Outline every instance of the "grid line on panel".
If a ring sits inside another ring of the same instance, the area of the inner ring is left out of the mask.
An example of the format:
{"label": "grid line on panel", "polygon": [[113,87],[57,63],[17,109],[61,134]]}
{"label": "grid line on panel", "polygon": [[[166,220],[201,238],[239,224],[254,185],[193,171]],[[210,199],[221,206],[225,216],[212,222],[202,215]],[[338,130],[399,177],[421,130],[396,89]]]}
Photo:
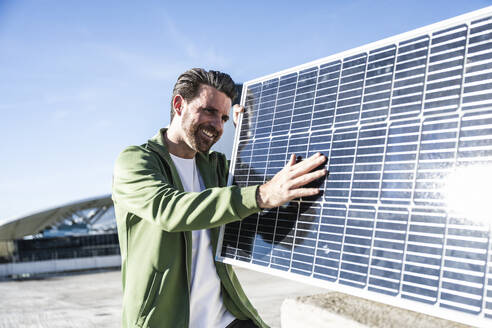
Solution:
{"label": "grid line on panel", "polygon": [[[277,225],[279,214],[279,210],[278,207],[275,211],[275,218],[274,227],[272,233],[272,242],[271,249],[270,253],[273,253],[275,242],[276,231],[277,229]],[[272,255],[270,255],[269,260],[268,266],[270,267],[272,263]],[[285,163],[285,155],[284,158],[283,163]],[[275,138],[274,136],[273,138]],[[270,153],[271,155],[271,152]]]}
{"label": "grid line on panel", "polygon": [[[380,207],[378,210],[378,215],[376,225],[376,237],[373,243],[378,243],[378,249],[390,249],[393,255],[391,259],[400,264],[400,268],[393,268],[394,270],[391,278],[394,282],[393,293],[397,295],[401,295],[402,280],[403,282],[405,252],[409,226],[409,215],[408,210],[401,208],[384,208]],[[383,226],[384,222],[391,224],[385,231],[378,229],[379,221]],[[384,213],[398,213],[400,217],[389,217]],[[405,230],[405,238],[401,241],[401,232]],[[375,247],[371,252],[375,253]],[[376,286],[372,286],[372,288],[377,288]]]}
{"label": "grid line on panel", "polygon": [[[487,24],[487,20],[483,22],[473,22],[474,26],[470,26],[470,36],[469,41],[470,45],[467,52],[468,57],[467,62],[469,69],[467,72],[467,76],[465,79],[465,87],[463,97],[463,109],[465,110],[482,108],[491,104],[490,99],[490,93],[480,87],[486,85],[483,81],[487,81],[490,80],[490,73],[486,73],[490,70],[491,63],[490,62],[491,55],[490,50],[490,44],[491,34],[486,32],[492,30],[491,24]],[[476,89],[476,91],[468,90],[467,89]],[[477,86],[472,87],[473,83]]]}
{"label": "grid line on panel", "polygon": [[[369,123],[380,120],[387,121],[393,94],[394,79],[396,68],[397,48],[396,44],[391,46],[383,48],[385,50],[378,49],[379,53],[389,52],[391,57],[393,58],[391,66],[391,79],[389,82],[390,87],[387,92],[388,93],[387,104],[384,104],[384,94],[384,86],[389,83],[386,81],[378,81],[379,77],[376,75],[372,77],[371,82],[376,81],[369,86],[365,85],[364,89],[365,95],[368,88],[372,89],[366,94],[375,95],[379,95],[383,94],[383,98],[379,98],[369,103],[364,97],[361,112],[360,120],[361,124],[366,122]],[[376,113],[381,111],[381,108],[386,108],[384,116],[384,119],[378,119],[378,116],[365,118],[364,115],[371,111],[371,113]],[[370,72],[366,68],[366,79]],[[371,106],[377,106],[374,108],[367,108]],[[386,72],[384,75],[390,76]],[[379,70],[382,68],[375,68],[375,69]],[[389,67],[387,65],[385,69]],[[369,56],[368,63],[370,58]]]}
{"label": "grid line on panel", "polygon": [[321,226],[320,228],[320,234],[318,240],[322,239],[321,246],[322,243],[321,251],[317,252],[317,257],[315,261],[315,269],[316,275],[337,282],[339,269],[338,269],[341,258],[341,253],[344,240],[343,237],[343,230],[346,223],[345,219],[346,205],[341,205],[334,203],[323,203],[322,208],[322,212],[321,223],[323,234],[321,237]]}
{"label": "grid line on panel", "polygon": [[428,64],[430,52],[430,40],[429,36],[423,36],[410,40],[404,41],[399,43],[397,49],[397,55],[394,82],[391,105],[390,118],[396,119],[403,118],[408,118],[418,116],[422,113],[428,68]]}
{"label": "grid line on panel", "polygon": [[[254,129],[255,133],[252,142],[252,154],[250,163],[250,167],[247,179],[247,185],[256,184],[263,182],[265,178],[266,170],[266,160],[265,158],[264,168],[253,165],[253,157],[260,146],[260,150],[263,145],[265,134],[266,131],[259,132],[259,124],[265,125],[265,122],[268,123],[269,111],[272,110],[268,103],[272,101],[272,97],[276,100],[276,96],[277,92],[274,90],[278,88],[278,83],[277,78],[261,83],[261,90],[258,99],[258,109]],[[253,237],[252,242],[247,240],[245,236],[241,237],[241,232],[252,224],[253,218],[255,218],[254,236],[256,236],[260,214],[260,212],[240,221],[238,230],[239,234],[237,245],[238,249],[241,241],[241,240],[251,246],[251,250],[249,252],[245,252],[245,256],[238,259],[242,260],[252,261],[254,256],[254,245],[257,238]],[[259,176],[258,175],[257,169],[263,169],[265,172]],[[271,133],[272,120],[270,119],[269,133],[265,135],[270,135]],[[271,116],[273,120],[273,112]],[[260,180],[257,179],[262,176]],[[260,162],[254,162],[257,164]],[[269,148],[270,143],[268,143]]]}
{"label": "grid line on panel", "polygon": [[353,203],[358,203],[377,204],[380,198],[379,189],[380,189],[379,180],[381,179],[384,160],[384,152],[386,141],[387,127],[387,123],[378,123],[360,127],[359,136],[359,140],[355,156],[354,174],[353,175],[350,198]]}
{"label": "grid line on panel", "polygon": [[360,125],[357,129],[357,136],[355,145],[354,149],[354,153],[352,163],[351,179],[350,180],[349,191],[347,199],[349,206],[352,202],[352,197],[353,187],[354,177],[356,165],[356,161],[357,151],[359,147],[359,143],[361,134],[360,132],[361,130]]}
{"label": "grid line on panel", "polygon": [[[300,75],[298,71],[297,74],[296,85],[294,91],[294,96],[292,102],[292,109],[290,117],[290,121],[288,133],[289,135],[289,140],[290,140],[292,125],[294,117],[295,108],[297,95],[298,95],[298,91],[299,77]],[[286,160],[288,160],[287,158]]]}
{"label": "grid line on panel", "polygon": [[[460,94],[459,92],[461,79],[455,74],[463,74],[466,61],[466,49],[467,39],[466,37],[467,25],[458,25],[458,26],[442,31],[435,32],[432,39],[430,61],[430,69],[431,73],[429,79],[433,81],[427,85],[426,92],[428,99],[424,104],[424,115],[431,115],[455,111],[459,108]],[[446,83],[446,87],[442,88],[442,83]]]}
{"label": "grid line on panel", "polygon": [[364,71],[364,75],[361,92],[359,109],[358,114],[357,123],[361,123],[360,122],[362,118],[362,111],[364,102],[365,90],[367,78],[368,71],[369,57],[369,53],[366,53],[365,67]]}
{"label": "grid line on panel", "polygon": [[340,64],[338,74],[338,78],[336,96],[334,102],[332,122],[331,126],[334,132],[335,129],[335,120],[336,116],[337,104],[339,100],[340,90],[342,76],[343,60],[340,60]]}
{"label": "grid line on panel", "polygon": [[[330,132],[330,147],[326,162],[325,167],[328,168],[330,164],[332,151],[333,141],[334,133],[335,129],[331,129]],[[326,180],[323,183],[323,190],[326,191],[327,187],[327,183],[328,179],[324,179]],[[325,202],[325,196],[323,193],[322,198],[322,202]],[[330,173],[327,169],[329,177]]]}
{"label": "grid line on panel", "polygon": [[[428,36],[428,40],[427,51],[425,67],[425,72],[423,80],[422,94],[421,105],[419,116],[420,116],[422,121],[422,117],[425,107],[425,102],[427,95],[426,89],[428,84],[429,74],[429,65],[431,54],[432,48],[431,43],[432,39]],[[415,189],[415,184],[414,187]]]}
{"label": "grid line on panel", "polygon": [[[372,234],[370,250],[368,262],[368,273],[366,279],[366,287],[369,288],[369,281],[371,274],[372,259],[374,252],[374,247],[376,236],[376,231],[378,222],[379,212],[380,206],[376,206],[375,211],[375,216]],[[389,129],[388,125],[385,132],[385,138],[382,155],[381,164],[381,168],[379,172],[380,175],[379,180],[378,190],[377,205],[381,205],[380,199],[382,186],[384,165],[386,154],[387,145]],[[395,63],[396,61],[396,51],[395,53]]]}
{"label": "grid line on panel", "polygon": [[[344,211],[343,216],[343,231],[341,235],[340,236],[340,241],[339,239],[340,247],[338,253],[338,260],[336,264],[336,276],[334,277],[334,281],[338,283],[339,282],[340,272],[342,257],[342,252],[344,245],[344,240],[343,236],[345,235],[347,223],[346,217],[348,209],[346,205],[342,205],[342,210]],[[327,203],[326,207],[330,208],[327,206],[333,205],[335,208],[335,205]],[[323,206],[323,215],[325,212],[325,206]]]}
{"label": "grid line on panel", "polygon": [[[317,208],[314,206],[320,206],[320,215],[321,213],[322,203],[319,205],[307,197],[300,199],[298,209],[297,219],[294,232],[292,249],[291,260],[291,266],[290,271],[297,270],[298,273],[306,275],[309,270],[309,276],[313,274],[315,263],[314,256],[315,258],[319,231],[320,221],[318,215],[316,238],[313,250],[311,266],[310,268],[305,268],[301,271],[301,269],[292,267],[294,263],[294,254],[296,250],[298,236],[299,226],[299,222],[307,216],[307,214],[301,214],[302,209],[304,208],[305,204],[312,204],[309,208]],[[307,140],[306,149],[304,155],[305,157],[309,157],[312,140],[313,132],[309,131],[307,135]],[[317,68],[316,79],[317,81],[319,74],[319,68]],[[313,99],[313,104],[312,111],[314,108],[314,96]],[[304,265],[309,266],[309,263],[305,262]],[[316,95],[316,89],[313,94]],[[307,224],[303,222],[303,225]]]}
{"label": "grid line on panel", "polygon": [[[248,128],[249,132],[251,129],[251,123],[250,119],[254,118],[254,129],[252,127],[253,135],[246,144],[251,143],[251,151],[250,149],[251,154],[249,157],[249,162],[245,163],[248,167],[248,172],[246,178],[245,185],[248,186],[250,185],[250,181],[251,174],[250,174],[252,166],[254,146],[255,133],[258,121],[258,111],[253,113],[249,113],[248,117],[248,121],[245,121],[246,124],[250,124]],[[234,258],[238,260],[238,254],[240,247],[241,232],[243,227],[243,220],[240,220],[238,224],[238,233],[235,247],[234,248]],[[257,97],[254,97],[254,90],[253,92],[252,99],[248,99],[253,103],[249,105],[253,108],[258,107],[258,110],[261,103],[261,96],[263,88],[263,83],[259,85],[260,90]],[[243,142],[247,142],[244,139]],[[250,88],[248,86],[247,90]]]}
{"label": "grid line on panel", "polygon": [[[286,160],[289,160],[290,156],[294,154],[303,158],[307,155],[309,147],[310,138],[310,134],[307,132],[302,132],[298,133],[289,135],[289,143],[288,143]],[[303,205],[302,198],[291,201],[291,203],[295,203],[297,207],[296,220],[292,228],[292,245],[290,245],[290,255],[289,266],[288,270],[291,272],[295,272],[297,270],[293,267],[294,265],[294,255],[296,248],[297,235],[299,230],[299,223],[301,219],[301,208]],[[300,81],[300,78],[297,80]]]}
{"label": "grid line on panel", "polygon": [[[261,82],[253,85],[248,86],[245,88],[246,92],[245,98],[245,111],[243,115],[240,137],[240,140],[244,141],[245,140],[254,138],[254,134],[256,126],[257,114],[255,107],[259,107],[259,103],[258,99],[260,98],[262,85]],[[245,133],[242,132],[245,127],[246,129]],[[259,92],[257,91],[259,87]]]}
{"label": "grid line on panel", "polygon": [[[492,318],[492,284],[487,281],[489,281],[492,268],[492,259],[491,261],[492,255],[492,225],[490,222],[489,224],[486,253],[485,270],[483,280],[482,305],[481,303],[481,315],[484,316],[487,309],[491,310],[488,315]],[[490,302],[490,307],[487,306],[487,300],[491,301]]]}
{"label": "grid line on panel", "polygon": [[[294,107],[295,101],[295,91],[297,87],[298,73],[292,73],[285,76],[280,77],[279,82],[279,86],[277,98],[276,109],[274,119],[276,123],[272,128],[272,135],[288,135],[290,129]],[[292,90],[291,85],[295,84]],[[295,78],[294,82],[290,81]],[[288,94],[293,91],[292,95]],[[282,97],[279,96],[282,92]],[[280,111],[280,107],[282,107]]]}
{"label": "grid line on panel", "polygon": [[446,215],[445,222],[443,240],[443,245],[441,255],[441,261],[439,273],[439,279],[437,295],[437,300],[439,303],[442,301],[443,279],[446,255],[446,247],[448,236],[448,231],[449,215]]}
{"label": "grid line on panel", "polygon": [[[438,292],[438,302],[442,305],[443,282],[443,278],[445,271],[446,252],[448,243],[448,229],[450,219],[449,214],[446,217],[444,234],[442,251],[441,256],[441,266],[439,279]],[[461,128],[462,116],[460,115],[457,119],[457,125],[455,143],[454,151],[453,153],[452,168],[456,167],[456,162],[458,154],[459,143],[461,136]],[[465,67],[465,63],[463,66],[463,73]],[[467,32],[468,34],[469,29],[468,27]],[[465,51],[465,57],[466,55],[466,49]]]}
{"label": "grid line on panel", "polygon": [[[296,93],[293,113],[290,132],[295,133],[306,132],[311,130],[311,119],[313,115],[314,102],[316,95],[316,88],[319,70],[317,66],[303,70],[299,74],[297,85],[297,90],[303,89],[302,93]],[[302,83],[302,87],[298,85]],[[302,127],[299,127],[300,123]]]}
{"label": "grid line on panel", "polygon": [[262,89],[259,106],[258,113],[257,125],[255,129],[255,138],[262,138],[271,136],[272,132],[274,115],[276,104],[278,92],[278,88],[279,84],[278,78],[274,78],[269,80],[262,83]]}
{"label": "grid line on panel", "polygon": [[293,219],[298,219],[299,211],[299,202],[289,202],[286,206],[279,208],[278,220],[281,225],[277,224],[276,236],[276,240],[278,240],[278,247],[274,248],[274,252],[271,256],[275,259],[275,263],[272,263],[271,267],[275,267],[284,271],[290,271],[292,264],[291,260],[293,251],[294,235],[291,224]]}
{"label": "grid line on panel", "polygon": [[308,131],[311,133],[312,132],[312,128],[314,117],[316,101],[318,89],[319,82],[318,84],[319,76],[321,68],[320,66],[317,66],[317,73],[315,86],[313,94],[313,102],[311,110],[311,117],[309,123],[309,127]]}
{"label": "grid line on panel", "polygon": [[292,271],[293,268],[292,267],[294,252],[296,236],[298,231],[298,224],[300,216],[300,202],[298,202],[297,212],[295,225],[294,232],[292,239],[291,253],[290,258],[290,262],[289,260],[290,265],[288,270],[291,271]]}
{"label": "grid line on panel", "polygon": [[[417,148],[415,153],[416,155],[414,167],[413,172],[413,178],[410,196],[410,199],[411,205],[415,206],[415,187],[417,182],[418,166],[418,160],[420,156],[420,152],[422,141],[423,128],[422,127],[422,120],[420,119],[419,131],[416,144]],[[422,98],[422,107],[424,102]],[[425,82],[424,84],[424,89],[425,87]]]}
{"label": "grid line on panel", "polygon": [[406,264],[402,296],[411,299],[418,299],[422,301],[434,302],[438,302],[438,294],[439,274],[444,238],[444,229],[446,218],[444,211],[423,208],[419,208],[413,208],[410,217],[410,226],[409,239],[407,245],[407,254],[405,260]]}
{"label": "grid line on panel", "polygon": [[[368,54],[366,53],[359,53],[359,54],[346,58],[342,61],[341,72],[340,86],[338,91],[339,95],[336,104],[334,122],[335,127],[342,127],[357,124],[360,116],[360,108],[362,101],[363,87],[365,80],[364,78],[366,73]],[[358,107],[356,115],[354,112]]]}
{"label": "grid line on panel", "polygon": [[368,249],[367,244],[368,237],[367,230],[368,221],[366,216],[371,212],[372,207],[352,205],[349,205],[346,215],[346,227],[344,235],[344,245],[341,251],[341,264],[339,276],[339,279],[341,283],[362,288],[365,287],[363,281],[364,280],[363,276],[368,274],[368,266],[365,262],[367,257],[366,253]]}
{"label": "grid line on panel", "polygon": [[[253,242],[251,250],[251,261],[254,261],[255,257],[255,248],[257,240],[256,236],[258,236],[258,229],[260,222],[262,218],[263,211],[262,211],[258,213],[257,218],[255,230],[255,237],[253,240]],[[269,143],[268,141],[267,156],[267,161],[265,165],[265,172],[263,175],[263,179],[262,183],[263,185],[266,181],[268,172],[268,159],[270,154],[272,142],[271,141],[271,137],[273,130],[273,123],[271,128],[270,133],[268,137],[270,141]],[[278,80],[275,95],[275,101],[273,109],[272,118],[272,124],[274,119],[277,106],[276,107],[278,96],[278,90],[280,83]]]}
{"label": "grid line on panel", "polygon": [[[348,218],[350,206],[349,207],[350,201],[350,197],[348,197],[347,197],[345,218],[344,223],[344,229],[341,248],[340,251],[340,256],[336,282],[337,281],[338,283],[340,280],[342,264],[342,258],[345,246],[345,237],[347,232],[347,228]],[[355,151],[357,148],[358,137],[359,133],[359,129],[357,129],[357,136],[356,143],[354,149],[354,158],[355,156]],[[355,165],[352,166],[351,178],[350,183],[352,183],[354,171],[354,167]],[[331,142],[334,142],[333,138]],[[349,196],[350,196],[350,191],[348,195]]]}
{"label": "grid line on panel", "polygon": [[[336,78],[336,91],[334,99],[329,102],[333,103],[333,107],[331,110],[331,120],[329,128],[333,128],[335,124],[336,105],[338,101],[338,98],[340,94],[340,82],[342,78],[342,62],[343,61],[339,60],[338,61],[333,64],[335,65],[330,65],[326,67],[334,67],[338,66],[338,70],[336,72],[338,73]],[[317,96],[316,101],[319,100]],[[320,66],[320,70],[322,66]],[[316,105],[314,108],[316,109]],[[327,111],[329,110],[328,108]]]}
{"label": "grid line on panel", "polygon": [[[235,259],[237,257],[237,253],[239,249],[239,238],[240,234],[239,233],[241,230],[241,225],[242,221],[239,221],[237,225],[238,225],[238,232],[234,249],[234,257]],[[244,163],[246,164],[249,166],[250,166],[252,154],[253,149],[251,149],[251,153],[249,161],[249,163]],[[249,173],[248,175],[247,173],[245,185],[248,186]],[[238,164],[237,162],[236,165]]]}
{"label": "grid line on panel", "polygon": [[[450,115],[434,117],[427,117],[422,121],[421,142],[417,163],[417,169],[416,184],[413,186],[415,191],[413,200],[415,204],[421,205],[425,204],[439,206],[444,206],[443,202],[444,178],[454,166],[455,161],[454,156],[457,140],[458,136],[459,116],[454,113]],[[453,156],[450,155],[453,151]]]}
{"label": "grid line on panel", "polygon": [[[317,265],[316,260],[318,252],[320,241],[320,237],[321,227],[323,223],[323,216],[325,204],[324,196],[322,193],[320,203],[320,211],[318,224],[316,234],[315,246],[314,251],[314,256],[310,275],[313,276],[315,275],[316,267]],[[330,162],[331,154],[331,146],[333,141],[333,137],[334,129],[330,130],[329,140],[330,146],[329,144],[328,154],[324,154],[327,158],[327,160],[323,167],[328,167]],[[310,151],[313,137],[315,135],[319,137],[319,132],[311,131],[309,140],[309,144],[308,148]],[[323,190],[326,190],[326,186],[327,178],[323,182]],[[309,151],[307,155],[309,156]]]}
{"label": "grid line on panel", "polygon": [[[280,217],[280,211],[282,207],[279,207],[277,210],[275,225],[273,232],[272,243],[272,254],[270,260],[269,266],[271,267],[278,268],[279,263],[272,263],[277,256],[275,254],[276,251],[282,246],[279,240],[276,246],[275,242],[277,239],[277,235],[279,227],[278,224]],[[283,165],[284,167],[288,162],[289,160],[288,151],[291,139],[291,135],[287,139],[287,144],[286,144],[284,160]],[[298,76],[297,74],[296,81],[296,85],[297,87]],[[293,105],[291,106],[294,106],[294,101],[293,99]],[[293,113],[293,109],[292,107],[292,111]],[[295,95],[294,98],[295,100]]]}
{"label": "grid line on panel", "polygon": [[386,157],[387,153],[388,143],[390,127],[389,122],[387,125],[385,137],[384,147],[383,151],[380,175],[379,181],[378,196],[378,205],[382,205],[381,198],[383,186],[384,169],[384,165],[386,161]]}
{"label": "grid line on panel", "polygon": [[323,211],[324,203],[323,198],[320,204],[320,212],[318,224],[316,234],[315,246],[314,251],[312,269],[310,275],[310,276],[314,276],[315,272],[316,263],[316,259],[318,251],[318,248],[320,241],[319,237],[320,235],[322,220]]}
{"label": "grid line on panel", "polygon": [[[242,241],[248,244],[247,245],[251,247],[251,251],[245,251],[246,255],[242,259],[251,261],[253,257],[255,238],[257,232],[258,226],[258,221],[261,213],[257,213],[241,221],[241,229],[248,229],[252,234],[252,241],[244,240]],[[265,157],[255,161],[255,165],[251,165],[249,176],[252,180],[248,179],[248,184],[253,185],[261,184],[264,181],[266,172],[267,160],[267,155]],[[268,149],[270,144],[265,137],[260,139],[255,139],[253,143],[253,156],[263,155],[264,149]],[[243,239],[246,238],[244,235]],[[254,224],[254,227],[251,226]],[[260,153],[257,155],[255,154]]]}

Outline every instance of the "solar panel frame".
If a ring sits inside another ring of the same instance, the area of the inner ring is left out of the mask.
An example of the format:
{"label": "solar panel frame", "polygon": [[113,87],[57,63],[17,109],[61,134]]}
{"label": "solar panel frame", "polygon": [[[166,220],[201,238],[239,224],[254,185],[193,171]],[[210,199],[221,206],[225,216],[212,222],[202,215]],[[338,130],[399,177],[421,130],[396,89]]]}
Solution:
{"label": "solar panel frame", "polygon": [[[258,184],[263,183],[271,168],[268,163],[282,163],[270,149],[286,147],[284,162],[291,149],[306,156],[315,151],[310,144],[290,144],[291,135],[327,136],[326,131],[330,129],[328,162],[339,159],[340,163],[330,168],[330,176],[324,183],[326,193],[320,203],[303,201],[287,205],[297,212],[289,254],[272,244],[270,251],[247,236],[237,236],[237,246],[243,242],[251,247],[251,256],[234,254],[235,260],[223,255],[222,248],[226,226],[222,226],[216,256],[217,261],[244,267],[448,319],[481,327],[492,324],[491,225],[464,225],[443,211],[442,196],[429,184],[439,184],[442,172],[425,163],[438,163],[444,170],[453,163],[471,162],[478,152],[490,161],[492,151],[475,149],[477,144],[490,145],[485,137],[480,139],[492,125],[492,111],[481,110],[479,106],[491,104],[489,94],[480,91],[481,81],[491,79],[492,62],[486,62],[481,74],[480,68],[472,65],[470,71],[477,70],[477,75],[465,74],[465,63],[486,56],[491,47],[484,42],[483,26],[480,21],[492,20],[492,6],[483,9],[256,79],[244,83],[241,104],[245,106],[247,93],[256,83],[267,92],[256,115],[267,117],[254,137],[249,158],[261,158],[260,174],[246,175]],[[241,138],[250,132],[242,130],[244,118],[241,114],[236,132],[228,184],[233,182]],[[275,220],[273,239],[277,229],[288,230],[273,212],[257,219],[254,229],[244,219],[242,223],[256,235],[262,227],[260,220]],[[282,111],[269,113],[267,109],[282,106],[292,104],[289,132],[282,123]],[[329,242],[331,247],[339,246],[337,268],[329,256],[318,255]],[[339,233],[330,240],[318,240],[327,225]],[[317,222],[316,238],[302,229],[304,222]],[[296,238],[314,246],[295,252]],[[274,144],[277,137],[286,131],[289,136],[285,144]],[[314,214],[301,214],[300,206],[307,203]],[[339,186],[349,183],[350,195],[341,194]],[[268,263],[254,257],[253,252],[270,256]],[[318,259],[325,264],[323,273],[315,271]],[[354,236],[369,243],[366,248],[354,242]],[[333,222],[321,223],[326,210]],[[314,90],[310,81],[315,70],[317,75]],[[286,97],[270,96],[270,90],[274,90]],[[400,159],[408,155],[407,167],[403,167]],[[468,284],[456,284],[465,274]],[[319,111],[312,110],[324,96]],[[442,151],[437,159],[434,154],[436,147]],[[456,308],[453,302],[462,302],[462,308]],[[340,148],[332,147],[336,140],[341,143]],[[343,170],[350,170],[349,182]],[[348,267],[345,278],[339,273]],[[460,261],[463,257],[470,261],[464,265]],[[478,273],[481,267],[485,271],[482,278]],[[347,149],[348,140],[356,143]],[[462,66],[461,74],[453,67]],[[304,111],[310,107],[311,117]],[[323,117],[315,117],[315,113],[322,113]],[[294,75],[297,84],[292,88]],[[345,219],[336,220],[338,214]]]}

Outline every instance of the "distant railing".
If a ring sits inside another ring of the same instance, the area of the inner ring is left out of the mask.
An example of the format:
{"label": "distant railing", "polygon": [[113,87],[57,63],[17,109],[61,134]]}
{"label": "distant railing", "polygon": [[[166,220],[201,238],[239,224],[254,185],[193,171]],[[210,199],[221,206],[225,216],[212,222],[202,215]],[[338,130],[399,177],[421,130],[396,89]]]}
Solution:
{"label": "distant railing", "polygon": [[94,257],[115,255],[119,255],[120,251],[116,232],[109,234],[101,234],[78,236],[68,236],[48,238],[26,239],[14,241],[14,251],[10,258],[3,258],[0,262],[7,263],[30,262],[80,258]]}

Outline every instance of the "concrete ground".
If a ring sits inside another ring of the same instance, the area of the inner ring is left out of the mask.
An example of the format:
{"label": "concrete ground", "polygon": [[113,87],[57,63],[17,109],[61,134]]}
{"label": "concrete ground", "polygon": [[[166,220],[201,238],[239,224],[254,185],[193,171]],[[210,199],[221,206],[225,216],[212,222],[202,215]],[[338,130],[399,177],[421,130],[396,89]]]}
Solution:
{"label": "concrete ground", "polygon": [[318,294],[328,292],[325,289],[278,277],[241,268],[236,268],[235,271],[245,291],[263,319],[268,324],[273,328],[280,328],[280,311],[282,303],[285,299]]}
{"label": "concrete ground", "polygon": [[329,328],[335,327],[354,328],[367,328],[371,327],[386,328],[469,328],[472,327],[421,313],[368,300],[351,295],[332,291],[327,293],[317,295],[303,296],[285,300],[282,305],[281,316],[282,328],[293,328],[306,327]]}
{"label": "concrete ground", "polygon": [[[121,293],[121,279],[119,271],[94,272],[42,277],[36,279],[9,281],[0,281],[0,328],[47,327],[65,328],[80,327],[120,327]],[[326,290],[273,276],[244,269],[237,267],[236,272],[252,302],[257,308],[265,321],[273,327],[280,327],[280,309],[283,299],[326,292]]]}

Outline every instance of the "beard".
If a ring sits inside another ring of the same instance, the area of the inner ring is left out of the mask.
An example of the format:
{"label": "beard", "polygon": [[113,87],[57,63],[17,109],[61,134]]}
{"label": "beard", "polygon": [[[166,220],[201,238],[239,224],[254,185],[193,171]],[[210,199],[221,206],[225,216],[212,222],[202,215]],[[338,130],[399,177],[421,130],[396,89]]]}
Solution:
{"label": "beard", "polygon": [[[190,125],[182,126],[186,136],[186,142],[190,148],[197,152],[201,152],[204,153],[208,152],[211,147],[220,139],[220,135],[216,129],[210,125],[204,124],[199,125]],[[202,131],[205,130],[213,133],[214,137],[210,138]]]}

